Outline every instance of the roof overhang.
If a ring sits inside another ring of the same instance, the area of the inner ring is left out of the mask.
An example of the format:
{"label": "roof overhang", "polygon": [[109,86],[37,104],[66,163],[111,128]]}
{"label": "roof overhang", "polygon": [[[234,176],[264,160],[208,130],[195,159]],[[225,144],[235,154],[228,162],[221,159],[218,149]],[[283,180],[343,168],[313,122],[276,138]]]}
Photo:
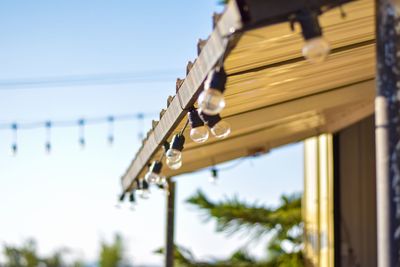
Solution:
{"label": "roof overhang", "polygon": [[[272,24],[267,27],[253,27],[260,25],[261,17],[250,22],[248,14],[244,17],[239,1],[231,1],[216,25],[213,32],[193,64],[188,64],[188,75],[178,87],[177,94],[169,99],[167,109],[160,112],[160,121],[154,123],[132,163],[122,178],[122,184],[124,191],[133,188],[134,180],[145,175],[149,163],[161,156],[163,143],[168,140],[183,127],[188,108],[194,104],[206,77],[221,57],[225,57],[224,65],[228,75],[228,82],[225,97],[227,104],[221,115],[232,125],[232,133],[227,139],[219,140],[212,138],[202,145],[192,142],[188,136],[188,129],[184,133],[187,138],[183,155],[183,166],[178,170],[163,169],[163,174],[168,177],[195,171],[202,168],[237,158],[265,152],[275,147],[302,140],[320,133],[334,132],[373,113],[375,65],[374,0],[360,0],[345,5],[346,18],[342,18],[337,10],[328,11],[321,16],[320,21],[325,36],[331,44],[332,52],[327,61],[321,64],[311,64],[305,61],[301,55],[303,40],[299,30],[292,32],[287,23]],[[270,1],[243,1],[249,3],[263,2],[270,3]],[[231,40],[227,48],[225,41],[227,37]],[[306,1],[323,3],[332,1]],[[325,4],[325,10],[333,7]],[[348,1],[333,1],[337,4]]]}

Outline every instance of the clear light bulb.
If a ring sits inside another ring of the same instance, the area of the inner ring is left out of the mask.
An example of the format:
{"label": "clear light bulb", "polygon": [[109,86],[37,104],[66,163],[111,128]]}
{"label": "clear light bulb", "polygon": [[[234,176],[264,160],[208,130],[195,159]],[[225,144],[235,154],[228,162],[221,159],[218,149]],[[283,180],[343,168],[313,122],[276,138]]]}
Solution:
{"label": "clear light bulb", "polygon": [[130,204],[129,203],[125,203],[125,202],[123,203],[118,203],[114,206],[118,209],[125,210],[129,208]]}
{"label": "clear light bulb", "polygon": [[163,186],[168,185],[168,183],[166,177],[164,176],[163,178],[162,176],[159,182],[159,185]]}
{"label": "clear light bulb", "polygon": [[129,198],[130,206],[130,210],[134,211],[135,209],[136,202],[135,191],[132,191],[130,194]]}
{"label": "clear light bulb", "polygon": [[324,61],[328,55],[330,51],[330,46],[328,42],[322,37],[320,36],[321,37],[317,37],[307,40],[306,41],[303,47],[302,52],[303,55],[309,62],[314,63],[319,63]]}
{"label": "clear light bulb", "polygon": [[140,193],[140,197],[143,199],[148,199],[150,196],[150,191],[148,189],[144,189],[139,192]]}
{"label": "clear light bulb", "polygon": [[116,203],[115,202],[115,207],[119,209],[121,209],[124,205],[125,201],[124,203],[125,197],[125,193],[121,194],[119,197],[118,195],[118,199]]}
{"label": "clear light bulb", "polygon": [[182,165],[182,160],[180,160],[176,162],[171,162],[167,157],[166,162],[167,166],[172,170],[176,170],[180,168]]}
{"label": "clear light bulb", "polygon": [[145,176],[145,180],[150,184],[154,184],[158,183],[159,179],[160,181],[160,176],[157,174],[153,172],[147,172]]}
{"label": "clear light bulb", "polygon": [[122,202],[121,204],[118,200],[118,202],[116,202],[114,206],[116,207],[114,208],[121,209],[122,207]]}
{"label": "clear light bulb", "polygon": [[197,143],[201,143],[206,142],[209,136],[209,132],[206,126],[202,125],[204,126],[195,127],[197,128],[192,128],[190,131],[190,136],[193,141]]}
{"label": "clear light bulb", "polygon": [[226,104],[224,98],[223,93],[217,89],[209,88],[209,89],[202,90],[204,91],[199,95],[198,102],[199,106],[204,113],[210,115],[214,115],[218,114],[222,111]]}
{"label": "clear light bulb", "polygon": [[209,177],[209,182],[214,185],[216,185],[218,181],[218,171],[214,166],[211,170],[211,175]]}
{"label": "clear light bulb", "polygon": [[168,196],[169,194],[169,185],[167,180],[166,177],[162,177],[159,183],[160,189],[164,190],[164,191]]}
{"label": "clear light bulb", "polygon": [[223,120],[221,120],[215,125],[211,128],[211,131],[214,136],[221,139],[226,138],[231,132],[231,127],[229,123]]}
{"label": "clear light bulb", "polygon": [[211,176],[209,178],[209,182],[214,185],[218,184],[217,183],[217,179],[218,181],[217,177]]}
{"label": "clear light bulb", "polygon": [[166,157],[171,163],[175,163],[176,162],[181,161],[182,157],[182,152],[176,149],[170,148],[166,153]]}

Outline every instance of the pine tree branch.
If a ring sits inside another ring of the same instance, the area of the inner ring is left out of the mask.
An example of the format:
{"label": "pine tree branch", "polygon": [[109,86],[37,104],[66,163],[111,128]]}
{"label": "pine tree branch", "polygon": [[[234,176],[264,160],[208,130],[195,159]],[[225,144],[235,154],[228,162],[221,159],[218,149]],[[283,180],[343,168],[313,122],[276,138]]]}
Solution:
{"label": "pine tree branch", "polygon": [[301,199],[300,195],[284,196],[281,199],[281,205],[277,208],[269,208],[261,205],[253,204],[249,204],[241,201],[236,197],[219,202],[213,202],[209,200],[203,192],[199,190],[196,194],[187,200],[187,203],[195,206],[202,211],[205,220],[215,219],[217,222],[217,231],[232,234],[244,230],[251,230],[258,236],[273,230],[286,234],[289,230],[301,223]]}

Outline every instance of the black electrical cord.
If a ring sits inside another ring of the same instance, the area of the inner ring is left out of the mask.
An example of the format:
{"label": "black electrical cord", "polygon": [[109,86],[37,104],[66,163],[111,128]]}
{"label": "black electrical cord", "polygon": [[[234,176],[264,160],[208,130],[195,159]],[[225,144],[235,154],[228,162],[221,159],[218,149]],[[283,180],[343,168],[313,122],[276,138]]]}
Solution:
{"label": "black electrical cord", "polygon": [[189,119],[187,119],[183,128],[181,129],[180,134],[180,135],[184,135],[183,134],[189,123]]}

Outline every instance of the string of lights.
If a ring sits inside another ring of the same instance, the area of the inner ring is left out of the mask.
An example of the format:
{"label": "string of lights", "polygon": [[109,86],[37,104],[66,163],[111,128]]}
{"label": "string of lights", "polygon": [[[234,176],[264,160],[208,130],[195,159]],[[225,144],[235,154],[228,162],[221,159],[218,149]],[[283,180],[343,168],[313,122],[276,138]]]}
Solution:
{"label": "string of lights", "polygon": [[[12,141],[11,148],[13,155],[16,155],[18,150],[18,133],[22,130],[27,130],[44,129],[46,133],[45,149],[47,153],[51,152],[52,147],[51,140],[51,131],[55,128],[78,127],[79,131],[79,144],[82,148],[86,145],[85,130],[87,126],[103,124],[108,124],[108,133],[107,140],[109,144],[114,144],[114,125],[116,122],[129,121],[136,121],[141,125],[144,123],[145,119],[153,118],[157,117],[156,113],[151,113],[137,112],[139,113],[126,114],[112,115],[100,117],[93,117],[64,120],[52,120],[28,122],[24,122],[0,123],[0,131],[9,130],[7,131],[12,131]],[[140,142],[144,138],[143,127],[138,127],[139,130],[138,135]]]}
{"label": "string of lights", "polygon": [[[209,136],[208,128],[215,137],[219,139],[223,139],[229,136],[231,132],[231,126],[219,116],[226,105],[224,94],[228,76],[224,69],[224,63],[225,55],[222,55],[205,80],[203,89],[197,98],[198,110],[193,105],[188,111],[188,119],[181,131],[172,137],[171,143],[166,142],[164,145],[164,152],[161,158],[152,162],[149,166],[147,172],[144,177],[140,177],[135,180],[136,185],[132,191],[138,190],[142,193],[144,189],[143,184],[146,184],[146,191],[151,183],[159,186],[163,183],[162,168],[163,166],[162,161],[165,154],[165,161],[167,166],[172,170],[176,170],[182,167],[182,152],[184,148],[185,140],[183,133],[187,126],[190,125],[190,138],[197,143],[202,143],[206,142]],[[320,9],[311,9],[305,8],[292,13],[289,17],[289,22],[293,31],[296,23],[300,25],[305,43],[302,50],[303,57],[312,64],[319,63],[325,60],[330,51],[330,45],[323,37],[322,29],[319,23],[319,15],[322,13]],[[211,169],[211,176],[210,181],[215,182],[218,177],[218,170],[214,165]],[[229,41],[229,35],[225,37],[225,52],[227,49]],[[123,195],[128,192],[122,192]],[[236,167],[235,164],[232,168]]]}
{"label": "string of lights", "polygon": [[[148,199],[151,193],[150,190],[150,186],[153,185],[167,194],[169,194],[168,182],[166,177],[160,175],[162,165],[159,161],[155,161],[150,168],[153,172],[149,172],[145,178],[136,180],[135,181],[136,184],[134,189],[129,192],[122,193],[118,198],[118,200],[115,206],[118,208],[124,208],[128,204],[130,209],[134,210],[137,203],[136,194],[137,194],[143,199]],[[235,169],[248,160],[255,157],[260,155],[258,153],[257,155],[245,157],[235,160],[231,164],[220,167],[215,165],[210,168],[199,170],[199,172],[210,172],[209,181],[212,185],[217,185],[219,173]],[[129,202],[124,202],[128,194],[129,196]],[[154,167],[157,163],[159,167]],[[169,147],[167,143],[165,148]]]}

